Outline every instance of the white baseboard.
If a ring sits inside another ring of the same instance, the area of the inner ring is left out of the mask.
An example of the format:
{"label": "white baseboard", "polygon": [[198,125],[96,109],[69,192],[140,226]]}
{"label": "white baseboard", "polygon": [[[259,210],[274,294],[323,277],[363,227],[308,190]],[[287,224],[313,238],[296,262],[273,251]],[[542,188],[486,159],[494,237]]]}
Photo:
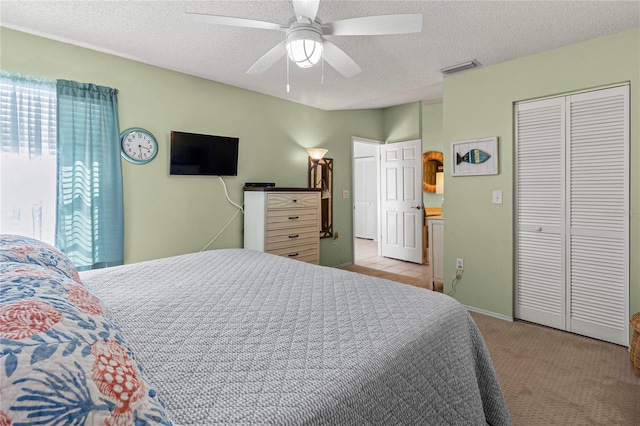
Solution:
{"label": "white baseboard", "polygon": [[514,321],[513,317],[512,317],[505,315],[496,313],[482,309],[466,305],[467,310],[470,311],[478,313],[492,317],[510,322]]}

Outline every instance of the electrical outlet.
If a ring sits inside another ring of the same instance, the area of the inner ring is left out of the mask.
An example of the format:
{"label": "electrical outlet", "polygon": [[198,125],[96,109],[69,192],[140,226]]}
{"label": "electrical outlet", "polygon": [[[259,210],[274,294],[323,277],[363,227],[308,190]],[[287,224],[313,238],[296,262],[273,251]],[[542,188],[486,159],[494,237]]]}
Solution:
{"label": "electrical outlet", "polygon": [[343,199],[345,199],[349,198],[349,191],[345,189],[343,191]]}
{"label": "electrical outlet", "polygon": [[459,258],[457,258],[456,261],[456,270],[463,270],[464,268],[464,263],[463,259]]}

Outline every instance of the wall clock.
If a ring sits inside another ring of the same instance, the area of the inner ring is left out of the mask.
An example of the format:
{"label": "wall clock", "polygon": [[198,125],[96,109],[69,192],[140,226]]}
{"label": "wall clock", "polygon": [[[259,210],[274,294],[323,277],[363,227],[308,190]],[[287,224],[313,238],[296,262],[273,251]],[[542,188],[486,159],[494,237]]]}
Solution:
{"label": "wall clock", "polygon": [[154,136],[147,130],[140,128],[130,128],[125,130],[120,134],[121,154],[125,159],[134,164],[146,164],[153,160],[157,154],[158,150],[158,144]]}

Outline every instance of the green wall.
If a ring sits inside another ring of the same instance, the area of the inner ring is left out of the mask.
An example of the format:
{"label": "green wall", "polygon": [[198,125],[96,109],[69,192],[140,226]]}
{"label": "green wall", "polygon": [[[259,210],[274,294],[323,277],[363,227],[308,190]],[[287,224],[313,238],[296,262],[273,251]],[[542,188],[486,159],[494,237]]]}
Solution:
{"label": "green wall", "polygon": [[[342,199],[342,189],[351,189],[351,136],[383,140],[382,110],[326,111],[98,52],[7,29],[0,28],[0,65],[3,70],[41,77],[67,79],[119,88],[119,115],[121,128],[142,127],[152,132],[158,140],[160,150],[157,158],[147,165],[139,166],[123,161],[125,221],[125,262],[129,263],[197,251],[206,245],[230,219],[235,210],[226,200],[221,183],[214,177],[169,176],[169,138],[172,130],[240,137],[239,169],[237,177],[225,178],[231,199],[238,203],[242,202],[244,181],[274,181],[278,186],[307,187],[307,147],[322,147],[328,149],[327,157],[334,158],[334,229],[344,236],[352,234],[351,199]],[[329,238],[321,241],[321,262],[327,266],[353,262],[352,247],[348,244],[332,244]],[[240,214],[210,248],[242,247],[243,218]]]}
{"label": "green wall", "polygon": [[[434,151],[439,151],[444,153],[447,147],[445,146],[443,136],[443,103],[435,103],[431,104],[422,104],[422,120],[421,133],[423,152]],[[425,207],[441,207],[446,193],[446,188],[443,194],[439,194],[423,192],[423,202]],[[445,163],[444,167],[445,171],[447,167]]]}
{"label": "green wall", "polygon": [[[444,139],[448,144],[453,141],[494,136],[499,137],[499,174],[495,176],[453,177],[445,173],[446,212],[445,217],[445,277],[453,277],[456,258],[463,258],[465,266],[464,276],[456,288],[455,297],[464,304],[507,316],[514,315],[513,179],[513,104],[517,101],[560,94],[624,82],[631,82],[631,229],[630,314],[640,310],[640,214],[640,133],[640,28],[631,30],[448,77],[444,81]],[[504,203],[494,206],[491,199],[493,190],[502,190]],[[451,290],[451,279],[445,279],[445,291]],[[445,149],[445,165],[450,163],[450,153]]]}
{"label": "green wall", "polygon": [[420,139],[421,115],[421,102],[415,102],[387,108],[383,109],[383,131],[385,143],[390,143],[411,140]]}

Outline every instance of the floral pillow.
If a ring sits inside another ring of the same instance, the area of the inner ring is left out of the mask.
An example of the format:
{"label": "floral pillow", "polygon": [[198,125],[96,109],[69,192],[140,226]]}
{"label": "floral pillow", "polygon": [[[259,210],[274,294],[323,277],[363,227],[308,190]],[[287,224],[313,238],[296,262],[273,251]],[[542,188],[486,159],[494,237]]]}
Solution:
{"label": "floral pillow", "polygon": [[74,265],[66,255],[56,248],[46,243],[32,238],[11,234],[2,234],[0,237],[0,262],[15,262],[42,265],[54,271],[62,274],[82,284],[82,282]]}
{"label": "floral pillow", "polygon": [[131,348],[122,335],[120,329],[99,299],[82,285],[66,276],[39,265],[5,262],[0,265],[0,348],[0,425],[19,424],[76,424],[129,425],[172,424],[163,403],[157,395],[154,387],[145,376],[141,366]]}

